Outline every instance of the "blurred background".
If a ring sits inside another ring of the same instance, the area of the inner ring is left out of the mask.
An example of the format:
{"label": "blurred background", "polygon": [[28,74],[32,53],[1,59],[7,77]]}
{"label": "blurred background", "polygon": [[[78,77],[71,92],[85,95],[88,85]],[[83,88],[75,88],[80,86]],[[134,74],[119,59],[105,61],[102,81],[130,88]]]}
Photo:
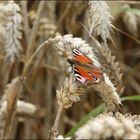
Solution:
{"label": "blurred background", "polygon": [[[4,66],[3,54],[1,54],[0,64],[2,68],[0,74],[0,87],[1,95],[2,97],[5,86],[5,80],[7,84],[15,77],[21,74],[23,67],[24,63],[24,59],[29,43],[30,36],[33,30],[33,26],[36,19],[39,17],[39,22],[35,40],[32,45],[33,45],[34,50],[42,43],[46,40],[57,35],[73,34],[74,37],[80,37],[88,41],[88,35],[87,31],[83,28],[82,24],[85,25],[87,24],[88,1],[45,1],[45,3],[42,7],[43,11],[39,16],[38,14],[38,9],[41,2],[37,0],[32,1],[16,1],[20,8],[21,8],[20,12],[23,19],[22,24],[23,24],[21,44],[23,50],[22,54],[18,60],[16,60],[11,64]],[[57,55],[55,50],[52,46],[48,48],[44,48],[38,53],[33,62],[28,72],[28,77],[22,88],[22,93],[20,99],[33,104],[40,108],[39,112],[32,116],[19,116],[19,122],[16,126],[15,133],[12,135],[17,139],[24,139],[28,138],[37,139],[42,139],[47,137],[49,130],[53,125],[58,105],[57,104],[56,94],[56,90],[62,86],[65,79],[66,75],[65,71],[67,62],[64,62],[62,58]],[[140,1],[107,1],[108,6],[109,5],[111,14],[113,17],[112,24],[119,29],[119,31],[114,29],[112,30],[111,35],[117,47],[116,48],[110,40],[108,43],[108,45],[112,52],[112,55],[116,56],[116,61],[120,62],[121,71],[123,75],[121,88],[124,88],[124,92],[119,95],[122,97],[126,96],[139,95],[140,93],[140,42],[137,41],[140,40]],[[74,104],[71,108],[64,110],[61,118],[60,127],[60,133],[65,134],[78,122],[88,113],[94,109],[103,102],[102,101],[98,93],[93,90],[91,90],[82,96],[80,102]],[[121,107],[123,113],[131,112],[133,114],[139,114],[140,110],[140,102],[132,101],[124,101]],[[8,76],[5,76],[5,73],[8,73]]]}

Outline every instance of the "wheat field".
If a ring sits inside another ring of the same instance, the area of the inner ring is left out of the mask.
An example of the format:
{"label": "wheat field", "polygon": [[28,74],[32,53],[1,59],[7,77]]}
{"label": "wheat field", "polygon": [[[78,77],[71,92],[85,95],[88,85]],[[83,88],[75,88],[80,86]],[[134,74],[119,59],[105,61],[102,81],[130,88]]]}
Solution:
{"label": "wheat field", "polygon": [[51,1],[37,0],[33,1],[25,0],[8,1],[0,1],[0,93],[0,139],[54,139],[131,139],[140,139],[140,47],[140,1],[98,1],[94,0],[84,1],[69,1],[65,0],[61,1],[57,0]]}

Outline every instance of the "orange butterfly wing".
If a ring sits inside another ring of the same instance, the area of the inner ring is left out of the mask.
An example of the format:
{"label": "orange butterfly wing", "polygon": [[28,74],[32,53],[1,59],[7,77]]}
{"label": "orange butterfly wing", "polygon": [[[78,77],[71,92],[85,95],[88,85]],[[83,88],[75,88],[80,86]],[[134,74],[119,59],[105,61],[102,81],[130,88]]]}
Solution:
{"label": "orange butterfly wing", "polygon": [[75,74],[78,74],[85,78],[85,79],[89,80],[93,80],[92,76],[89,75],[86,69],[81,66],[76,65],[75,67],[74,65],[74,70]]}
{"label": "orange butterfly wing", "polygon": [[[73,62],[72,66],[73,64],[74,75],[75,73],[75,78],[82,83],[85,84],[88,82],[97,82],[101,79],[103,78],[103,74],[101,70],[93,64],[93,61],[88,57],[82,54],[79,50],[75,49],[73,51],[74,60],[79,61],[77,62],[84,64],[82,63],[86,64],[82,66],[83,65],[74,64]],[[86,66],[89,66],[90,64],[90,68]],[[89,65],[86,65],[87,64]]]}
{"label": "orange butterfly wing", "polygon": [[85,68],[81,66],[75,65],[74,68],[75,78],[82,83],[85,84],[88,82],[95,82],[99,81],[102,77],[102,73],[97,71],[91,70],[90,70],[87,68]]}
{"label": "orange butterfly wing", "polygon": [[93,64],[92,63],[94,62],[88,57],[87,57],[84,55],[79,51],[75,49],[74,48],[73,53],[74,59],[83,63]]}

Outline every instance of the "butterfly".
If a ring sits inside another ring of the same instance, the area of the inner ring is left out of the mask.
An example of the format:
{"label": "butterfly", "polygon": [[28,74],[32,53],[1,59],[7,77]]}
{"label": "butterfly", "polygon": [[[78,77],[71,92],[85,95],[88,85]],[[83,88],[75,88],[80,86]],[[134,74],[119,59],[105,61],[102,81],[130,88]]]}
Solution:
{"label": "butterfly", "polygon": [[93,61],[87,56],[85,55],[77,49],[74,49],[72,52],[72,58],[66,60],[72,65],[73,72],[76,79],[77,80],[81,83],[83,84],[92,83],[96,83],[100,81],[102,78],[103,80],[103,73],[98,67],[94,65]]}

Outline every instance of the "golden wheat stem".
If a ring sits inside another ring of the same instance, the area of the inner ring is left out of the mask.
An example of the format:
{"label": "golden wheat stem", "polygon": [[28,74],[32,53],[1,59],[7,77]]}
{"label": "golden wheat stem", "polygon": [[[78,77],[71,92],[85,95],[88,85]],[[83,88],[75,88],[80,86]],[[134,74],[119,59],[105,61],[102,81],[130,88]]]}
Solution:
{"label": "golden wheat stem", "polygon": [[56,138],[58,134],[58,128],[60,120],[61,114],[63,110],[63,104],[61,104],[58,109],[57,113],[54,124],[51,130],[49,135],[49,139],[52,138]]}
{"label": "golden wheat stem", "polygon": [[58,127],[60,119],[61,114],[63,110],[63,105],[60,105],[57,112],[56,118],[54,123],[53,130],[57,132],[58,131]]}
{"label": "golden wheat stem", "polygon": [[29,37],[29,30],[30,32],[29,28],[30,30],[29,25],[28,16],[27,12],[28,14],[27,7],[27,1],[21,1],[21,3],[22,9],[21,7],[23,17],[24,21],[23,19],[23,24],[25,35],[26,45],[27,45]]}
{"label": "golden wheat stem", "polygon": [[43,11],[46,1],[40,1],[39,7],[37,13],[37,17],[34,23],[31,35],[31,37],[30,37],[27,49],[26,59],[27,61],[31,58],[30,57],[32,54],[34,50],[34,46],[37,33],[38,27],[40,21],[41,15]]}
{"label": "golden wheat stem", "polygon": [[63,21],[67,15],[71,7],[72,7],[73,1],[71,1],[67,6],[62,16],[61,16],[59,21],[58,22],[57,27],[55,31],[53,36],[54,36],[62,24]]}
{"label": "golden wheat stem", "polygon": [[19,79],[17,83],[17,88],[15,92],[16,96],[17,95],[12,108],[13,109],[11,113],[12,114],[8,116],[6,122],[5,129],[4,127],[4,132],[2,137],[4,138],[2,139],[9,139],[11,135],[12,127],[13,129],[15,122],[14,124],[15,120],[15,107],[19,98],[20,93],[20,89],[25,76],[27,70],[33,59],[40,50],[42,48],[49,42],[47,41],[45,41],[45,42],[41,44],[35,52],[30,58],[26,64],[23,70],[22,75]]}
{"label": "golden wheat stem", "polygon": [[4,131],[3,139],[7,140],[5,139],[10,139],[11,137],[12,132],[12,128],[14,128],[15,116],[15,111],[14,111],[12,116],[6,120],[6,126],[4,130]]}
{"label": "golden wheat stem", "polygon": [[[23,70],[22,75],[26,76],[25,75],[26,73],[28,68],[30,65],[32,61],[39,51],[49,43],[47,42],[49,41],[46,41],[42,43],[31,56],[25,65],[25,66]],[[49,46],[50,45],[48,45],[48,46]]]}
{"label": "golden wheat stem", "polygon": [[19,98],[21,86],[24,79],[23,77],[19,77],[18,82],[17,80],[17,85],[15,91],[15,96],[16,96],[13,102],[10,112],[8,112],[5,126],[3,135],[3,139],[10,139],[11,134],[12,130],[12,127],[13,129],[15,122],[14,124],[15,120],[15,110],[17,102]]}
{"label": "golden wheat stem", "polygon": [[9,63],[11,64],[8,64],[3,67],[4,71],[5,73],[6,71],[6,74],[4,80],[4,85],[6,85],[9,79],[11,70],[13,65],[13,63]]}

